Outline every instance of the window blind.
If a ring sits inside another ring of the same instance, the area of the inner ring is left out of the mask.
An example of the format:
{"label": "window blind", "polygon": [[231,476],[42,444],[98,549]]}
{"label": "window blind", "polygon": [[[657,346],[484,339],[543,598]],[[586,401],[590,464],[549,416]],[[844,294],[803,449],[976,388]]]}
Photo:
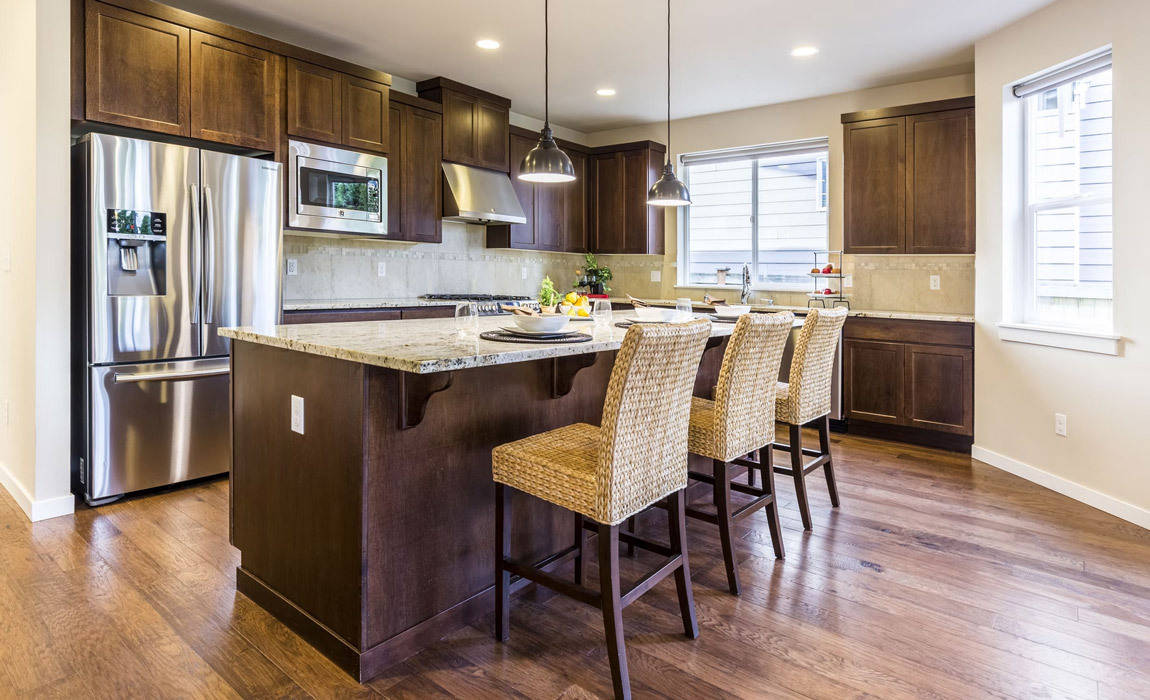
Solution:
{"label": "window blind", "polygon": [[1012,91],[1016,97],[1022,98],[1048,90],[1098,72],[1110,69],[1112,64],[1112,52],[1109,47],[1074,60],[1060,67],[1047,71],[1013,86]]}
{"label": "window blind", "polygon": [[711,164],[785,155],[817,154],[828,149],[828,139],[823,137],[724,149],[695,153],[683,154],[680,159],[683,165]]}

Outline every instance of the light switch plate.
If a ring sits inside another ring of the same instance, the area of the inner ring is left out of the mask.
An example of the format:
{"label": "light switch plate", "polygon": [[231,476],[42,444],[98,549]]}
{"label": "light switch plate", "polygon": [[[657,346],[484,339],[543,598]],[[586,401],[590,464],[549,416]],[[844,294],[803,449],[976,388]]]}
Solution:
{"label": "light switch plate", "polygon": [[521,278],[525,281],[528,277],[528,271],[526,266],[522,266],[521,269]]}
{"label": "light switch plate", "polygon": [[382,261],[377,263],[377,277],[386,277],[386,263]]}
{"label": "light switch plate", "polygon": [[298,275],[298,259],[289,258],[287,259],[286,268],[287,275],[292,276]]}
{"label": "light switch plate", "polygon": [[1066,415],[1067,414],[1057,413],[1055,415],[1055,425],[1054,430],[1057,435],[1065,437],[1068,437],[1068,419]]}
{"label": "light switch plate", "polygon": [[843,285],[845,288],[849,288],[853,287],[853,277],[850,273],[843,276]]}
{"label": "light switch plate", "polygon": [[304,400],[301,396],[291,395],[291,430],[299,434],[303,435],[305,431],[304,427],[305,423],[304,412]]}
{"label": "light switch plate", "polygon": [[661,270],[650,270],[650,282],[661,282]]}
{"label": "light switch plate", "polygon": [[940,275],[930,275],[929,282],[930,290],[935,291],[940,290],[941,286],[941,279]]}

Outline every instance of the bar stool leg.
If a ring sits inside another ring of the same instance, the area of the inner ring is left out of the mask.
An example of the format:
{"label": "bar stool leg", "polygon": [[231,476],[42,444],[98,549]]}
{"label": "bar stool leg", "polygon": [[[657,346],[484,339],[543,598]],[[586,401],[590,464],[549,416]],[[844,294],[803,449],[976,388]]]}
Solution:
{"label": "bar stool leg", "polygon": [[504,559],[510,556],[510,513],[508,489],[502,484],[496,483],[496,586],[495,638],[502,643],[509,639],[509,601],[510,573],[504,569]]}
{"label": "bar stool leg", "polygon": [[598,547],[601,599],[608,653],[612,674],[615,697],[629,699],[631,695],[622,620],[621,589],[619,575],[619,552],[618,525],[610,525],[600,524],[598,530]]}
{"label": "bar stool leg", "polygon": [[829,429],[829,416],[825,416],[819,421],[818,428],[820,447],[820,452],[828,457],[824,468],[830,499],[833,507],[839,507],[839,499],[831,456]]}
{"label": "bar stool leg", "polygon": [[781,533],[781,523],[779,515],[778,500],[774,477],[773,460],[773,449],[769,446],[760,451],[763,477],[763,490],[772,495],[772,499],[765,507],[772,544],[776,558],[783,559],[785,556],[784,545]]}
{"label": "bar stool leg", "polygon": [[[755,469],[751,467],[747,467],[747,484],[753,488],[755,484]],[[761,458],[761,450],[756,450],[748,455],[752,461],[759,462]]]}
{"label": "bar stool leg", "polygon": [[694,608],[686,541],[685,490],[680,490],[670,495],[668,512],[669,520],[670,547],[673,554],[681,555],[682,559],[681,567],[675,572],[675,577],[680,609],[686,636],[691,639],[698,638],[698,628]]}
{"label": "bar stool leg", "polygon": [[582,585],[584,581],[585,573],[586,548],[585,543],[584,526],[583,528],[584,520],[582,515],[578,513],[574,513],[573,523],[574,531],[574,544],[577,548],[574,560],[574,581],[576,585]]}
{"label": "bar stool leg", "polygon": [[[636,516],[633,515],[626,520],[626,531],[630,534],[634,534],[636,530]],[[635,550],[634,544],[628,543],[626,546],[626,553],[628,557],[633,557]]]}
{"label": "bar stool leg", "polygon": [[730,476],[727,463],[721,460],[714,460],[714,477],[713,498],[717,511],[717,518],[729,589],[733,595],[740,595],[740,586],[733,548],[732,536],[733,522],[731,516],[730,487]]}
{"label": "bar stool leg", "polygon": [[812,530],[811,520],[803,470],[804,460],[802,452],[802,446],[801,425],[789,425],[790,455],[797,500],[804,529],[808,531]]}

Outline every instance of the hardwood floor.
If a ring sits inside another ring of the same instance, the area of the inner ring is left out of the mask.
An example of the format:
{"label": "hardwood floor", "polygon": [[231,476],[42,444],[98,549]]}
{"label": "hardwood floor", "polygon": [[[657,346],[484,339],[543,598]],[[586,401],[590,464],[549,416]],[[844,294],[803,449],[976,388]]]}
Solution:
{"label": "hardwood floor", "polygon": [[[787,559],[775,561],[764,515],[737,522],[742,597],[728,594],[717,532],[705,523],[689,521],[688,530],[700,639],[684,639],[673,582],[664,582],[623,613],[633,688],[637,697],[1008,697],[1115,698],[1150,697],[1150,532],[957,454],[848,436],[833,436],[842,508],[832,512],[821,478],[809,483],[814,532],[803,534],[790,480],[777,478]],[[600,612],[563,597],[530,591],[512,599],[510,641],[500,646],[490,638],[491,615],[361,686],[233,588],[238,554],[228,543],[227,480],[215,480],[31,525],[8,496],[0,490],[0,697],[484,697],[579,698],[611,695]],[[660,511],[639,526],[654,538],[664,533]],[[624,576],[641,571],[647,553],[623,561]]]}

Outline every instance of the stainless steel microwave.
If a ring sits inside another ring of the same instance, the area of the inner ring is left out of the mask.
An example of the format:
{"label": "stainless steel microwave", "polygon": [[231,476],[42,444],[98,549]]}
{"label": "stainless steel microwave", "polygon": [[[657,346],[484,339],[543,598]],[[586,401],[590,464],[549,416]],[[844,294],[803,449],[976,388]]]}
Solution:
{"label": "stainless steel microwave", "polygon": [[387,234],[387,157],[293,140],[289,140],[289,227],[339,233],[383,236]]}

